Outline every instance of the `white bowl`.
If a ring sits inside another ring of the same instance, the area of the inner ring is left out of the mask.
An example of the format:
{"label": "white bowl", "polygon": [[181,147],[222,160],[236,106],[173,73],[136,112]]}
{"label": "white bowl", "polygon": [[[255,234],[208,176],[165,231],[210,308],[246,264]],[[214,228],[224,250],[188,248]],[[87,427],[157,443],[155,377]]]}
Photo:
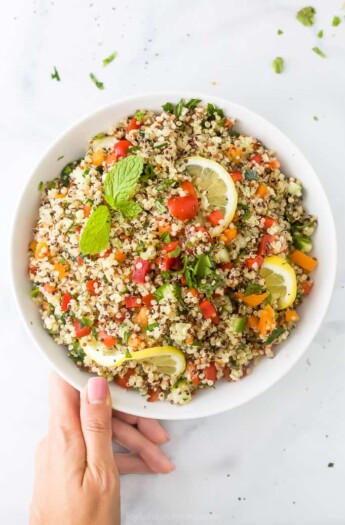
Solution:
{"label": "white bowl", "polygon": [[[81,372],[68,357],[64,348],[56,344],[44,329],[37,308],[32,301],[30,294],[31,285],[27,273],[28,262],[27,251],[38,210],[40,195],[37,187],[39,182],[55,178],[66,163],[83,156],[88,139],[114,123],[121,117],[134,113],[136,109],[143,108],[160,111],[166,101],[176,102],[181,98],[199,98],[223,108],[228,115],[238,120],[237,129],[257,138],[270,148],[276,151],[284,173],[301,179],[305,188],[305,206],[309,212],[318,216],[319,222],[314,239],[314,253],[320,261],[314,274],[315,284],[312,293],[300,308],[300,321],[287,340],[280,345],[275,358],[263,360],[250,375],[237,383],[219,382],[214,389],[206,389],[197,393],[192,402],[182,407],[163,402],[149,403],[135,391],[125,391],[113,383],[110,387],[114,407],[130,414],[163,419],[187,419],[207,416],[237,407],[264,392],[286,374],[307,349],[318,329],[326,312],[332,292],[336,268],[336,238],[333,217],[326,195],[314,170],[301,153],[285,135],[265,119],[249,110],[227,100],[197,93],[171,93],[145,94],[119,100],[98,110],[76,123],[58,138],[43,155],[27,182],[19,202],[13,229],[11,258],[13,282],[17,302],[21,316],[32,338],[57,372],[67,381],[78,389],[83,389],[89,376],[86,372]],[[63,155],[63,160],[57,160]]]}

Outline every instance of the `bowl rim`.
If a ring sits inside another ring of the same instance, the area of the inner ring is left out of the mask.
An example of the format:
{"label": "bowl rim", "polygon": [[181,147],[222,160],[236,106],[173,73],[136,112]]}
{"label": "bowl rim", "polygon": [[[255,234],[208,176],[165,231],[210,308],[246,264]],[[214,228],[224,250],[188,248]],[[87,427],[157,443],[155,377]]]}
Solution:
{"label": "bowl rim", "polygon": [[[333,292],[336,274],[338,249],[335,223],[328,197],[314,168],[297,146],[274,124],[261,115],[245,106],[236,103],[229,99],[195,91],[165,90],[161,91],[149,91],[116,99],[100,106],[94,110],[85,114],[66,128],[48,145],[30,170],[28,175],[17,199],[12,216],[12,225],[10,235],[10,251],[9,249],[11,286],[17,310],[28,334],[53,369],[70,384],[80,391],[83,387],[50,359],[47,353],[30,328],[20,301],[14,262],[15,253],[15,240],[16,226],[20,216],[20,210],[31,181],[44,159],[48,157],[61,140],[67,135],[103,112],[111,109],[115,106],[137,102],[139,105],[141,100],[164,96],[166,99],[199,98],[203,101],[209,101],[219,106],[230,104],[234,112],[238,109],[239,113],[246,112],[260,124],[269,128],[288,144],[310,168],[323,193],[324,204],[327,209],[328,221],[332,226],[329,236],[330,250],[333,256],[330,260],[329,273],[327,292],[324,296],[324,300],[320,307],[321,311],[317,322],[305,338],[304,350],[296,351],[282,371],[265,384],[249,395],[243,397],[242,401],[230,406],[213,406],[200,412],[189,414],[183,413],[183,407],[179,407],[180,413],[168,414],[166,410],[158,410],[156,415],[152,415],[140,408],[133,410],[124,406],[119,406],[116,402],[116,409],[121,410],[133,415],[148,417],[156,417],[167,420],[189,420],[218,414],[239,407],[261,395],[272,387],[288,373],[304,354],[313,340],[323,321],[330,303]],[[159,403],[165,406],[171,406],[167,403]]]}

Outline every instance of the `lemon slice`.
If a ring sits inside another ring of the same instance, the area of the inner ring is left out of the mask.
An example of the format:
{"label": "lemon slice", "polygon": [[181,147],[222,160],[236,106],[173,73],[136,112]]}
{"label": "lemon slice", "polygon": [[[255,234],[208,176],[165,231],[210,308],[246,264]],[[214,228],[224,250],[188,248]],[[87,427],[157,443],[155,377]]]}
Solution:
{"label": "lemon slice", "polygon": [[198,156],[194,156],[187,159],[186,171],[191,177],[194,185],[201,199],[202,207],[207,211],[207,215],[215,210],[219,210],[224,216],[224,220],[218,225],[210,229],[211,235],[216,236],[220,234],[228,225],[234,217],[237,205],[237,192],[233,181],[230,175],[225,168],[215,161]]}
{"label": "lemon slice", "polygon": [[86,355],[93,361],[102,366],[111,368],[120,366],[126,361],[141,361],[153,364],[156,368],[158,373],[173,376],[180,376],[185,369],[186,365],[184,354],[181,350],[171,346],[155,347],[130,353],[132,357],[127,357],[115,347],[109,350],[103,345],[94,339],[86,345],[83,349]]}
{"label": "lemon slice", "polygon": [[295,300],[297,291],[297,284],[295,272],[289,263],[284,258],[277,256],[270,256],[265,258],[260,270],[259,273],[264,278],[267,289],[272,295],[274,297],[278,299],[278,309],[281,310],[287,308],[292,305]]}

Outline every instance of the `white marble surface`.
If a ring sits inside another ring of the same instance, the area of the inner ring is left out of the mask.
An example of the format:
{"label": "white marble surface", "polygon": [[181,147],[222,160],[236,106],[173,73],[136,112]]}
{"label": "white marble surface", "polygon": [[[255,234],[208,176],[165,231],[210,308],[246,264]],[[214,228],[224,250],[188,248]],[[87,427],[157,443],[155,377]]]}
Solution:
{"label": "white marble surface", "polygon": [[[341,8],[342,0],[312,0],[317,10],[317,24],[308,29],[294,20],[295,12],[304,4],[298,0],[188,0],[73,0],[13,0],[2,5],[0,42],[1,70],[1,108],[0,131],[2,162],[0,309],[2,327],[0,397],[1,405],[0,460],[0,522],[7,525],[26,525],[31,492],[34,445],[45,430],[47,417],[47,380],[49,367],[29,341],[15,309],[10,287],[6,258],[12,213],[21,187],[42,151],[56,135],[82,115],[115,98],[144,91],[168,89],[194,89],[230,98],[262,114],[282,129],[301,149],[317,170],[331,201],[338,227],[340,246],[340,259],[334,297],[323,325],[304,358],[280,383],[259,398],[236,410],[207,419],[188,422],[171,422],[166,425],[173,439],[166,449],[177,465],[175,473],[164,477],[128,477],[122,481],[124,523],[205,523],[250,525],[329,525],[345,523],[345,472],[344,243],[345,47],[345,10]],[[270,63],[277,54],[286,58],[286,68],[283,75],[274,75]],[[106,89],[99,92],[87,77],[91,70],[105,82]],[[119,51],[118,59],[107,68],[102,68],[101,60],[114,50]],[[326,61],[310,50],[317,44],[329,55]],[[333,29],[330,22],[335,14],[342,15],[343,25]],[[61,82],[52,81],[49,74],[55,64],[60,72]],[[321,27],[325,37],[320,41],[315,35]],[[281,37],[275,33],[279,27],[285,32]]]}

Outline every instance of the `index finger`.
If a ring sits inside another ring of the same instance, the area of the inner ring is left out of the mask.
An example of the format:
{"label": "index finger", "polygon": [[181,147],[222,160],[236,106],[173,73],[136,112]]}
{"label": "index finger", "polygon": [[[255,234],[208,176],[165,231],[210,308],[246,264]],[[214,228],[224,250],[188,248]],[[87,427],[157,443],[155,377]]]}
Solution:
{"label": "index finger", "polygon": [[80,413],[80,393],[74,388],[66,382],[58,375],[54,372],[52,372],[50,377],[49,388],[49,426],[55,428],[59,427],[71,432],[75,433],[79,432],[81,436]]}

